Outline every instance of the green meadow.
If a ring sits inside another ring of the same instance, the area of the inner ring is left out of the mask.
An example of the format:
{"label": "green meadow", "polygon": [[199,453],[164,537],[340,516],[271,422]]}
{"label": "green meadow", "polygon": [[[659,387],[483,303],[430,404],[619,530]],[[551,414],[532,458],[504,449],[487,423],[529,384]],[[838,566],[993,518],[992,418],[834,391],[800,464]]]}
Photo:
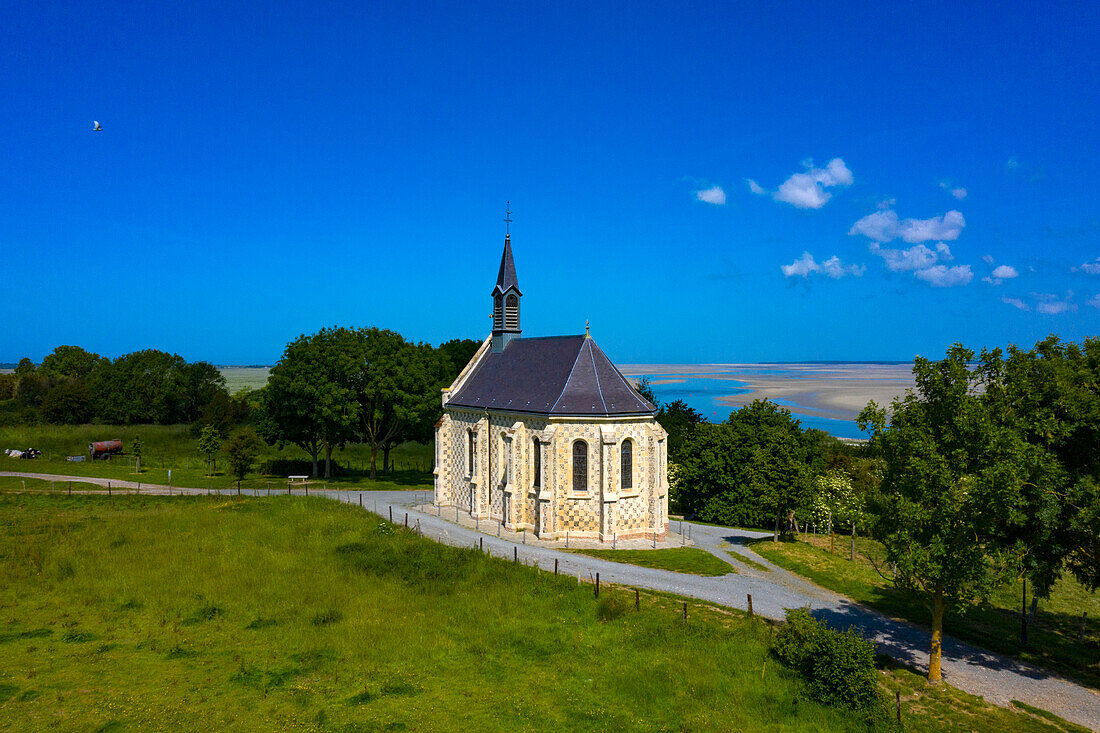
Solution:
{"label": "green meadow", "polygon": [[[236,480],[228,474],[225,456],[219,454],[215,474],[210,475],[198,450],[198,442],[187,425],[145,425],[133,426],[99,425],[60,426],[48,425],[0,426],[0,450],[35,448],[43,452],[41,459],[29,460],[10,458],[0,452],[0,470],[87,476],[167,485],[171,468],[173,486],[225,488],[236,486]],[[395,469],[391,474],[380,474],[376,481],[369,481],[370,452],[363,444],[352,444],[334,450],[333,459],[342,470],[327,482],[344,488],[395,489],[427,489],[431,487],[432,446],[411,442],[399,445],[390,453]],[[242,485],[248,489],[285,486],[287,475],[309,472],[309,456],[299,447],[289,444],[282,447],[266,446],[253,472]],[[140,436],[143,445],[140,475],[132,456],[123,455],[104,461],[68,462],[66,456],[87,455],[89,444],[95,441],[119,438],[129,452],[135,436]],[[282,471],[263,475],[258,469],[267,461],[298,462],[292,465],[276,464]],[[379,453],[376,465],[381,469],[383,456]]]}
{"label": "green meadow", "polygon": [[[769,654],[771,625],[704,604],[691,602],[686,623],[677,598],[645,593],[637,611],[630,590],[606,587],[597,600],[590,585],[468,550],[433,543],[357,508],[314,498],[77,496],[2,493],[0,497],[0,727],[13,730],[274,730],[711,730],[868,730],[857,716],[810,701],[803,681]],[[908,669],[883,668],[883,690],[902,690],[906,726],[914,730],[1059,731],[1069,727],[1022,709],[1001,709],[954,690],[930,690]]]}

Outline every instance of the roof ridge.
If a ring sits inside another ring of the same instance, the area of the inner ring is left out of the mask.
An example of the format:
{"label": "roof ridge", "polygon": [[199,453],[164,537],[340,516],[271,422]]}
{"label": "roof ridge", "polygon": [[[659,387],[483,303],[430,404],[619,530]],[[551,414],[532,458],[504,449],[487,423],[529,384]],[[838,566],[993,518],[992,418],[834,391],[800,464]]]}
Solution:
{"label": "roof ridge", "polygon": [[604,399],[593,352],[590,338],[586,338],[584,343],[588,346],[589,355],[592,363],[593,374],[596,382],[597,393],[599,394],[604,413],[607,412],[606,400]]}
{"label": "roof ridge", "polygon": [[[643,404],[650,404],[624,376],[618,366],[607,357],[600,348],[605,360],[612,368],[618,376],[621,381],[635,398]],[[656,405],[649,405],[652,410],[656,411]],[[597,344],[595,348],[599,349]]]}
{"label": "roof ridge", "polygon": [[555,409],[567,390],[577,365],[580,359],[580,350],[578,350],[577,355],[566,379],[562,387],[561,392],[549,412],[552,413]]}

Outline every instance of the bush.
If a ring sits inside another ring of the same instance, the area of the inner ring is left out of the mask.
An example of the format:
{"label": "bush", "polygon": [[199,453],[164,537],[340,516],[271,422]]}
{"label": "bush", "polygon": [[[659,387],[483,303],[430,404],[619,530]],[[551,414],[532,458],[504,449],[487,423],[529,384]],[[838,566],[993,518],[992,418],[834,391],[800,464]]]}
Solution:
{"label": "bush", "polygon": [[793,609],[787,611],[786,622],[779,630],[772,648],[776,656],[787,665],[797,670],[808,680],[812,697],[826,704],[877,714],[883,713],[884,707],[877,686],[873,644],[853,629],[839,632],[825,628],[804,609]]}
{"label": "bush", "polygon": [[[291,459],[280,458],[262,461],[259,468],[259,473],[263,475],[284,477],[294,475],[312,475],[312,462],[307,459]],[[334,460],[332,464],[332,477],[345,475],[345,470]],[[323,472],[323,463],[319,467]]]}

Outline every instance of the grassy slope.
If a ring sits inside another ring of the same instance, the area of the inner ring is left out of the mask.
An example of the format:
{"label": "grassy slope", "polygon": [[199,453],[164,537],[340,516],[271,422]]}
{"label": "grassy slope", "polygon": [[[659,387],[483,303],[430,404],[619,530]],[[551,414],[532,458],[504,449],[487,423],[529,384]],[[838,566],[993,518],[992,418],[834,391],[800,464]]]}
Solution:
{"label": "grassy slope", "polygon": [[[18,496],[0,495],[0,727],[36,731],[52,725],[75,729],[263,730],[284,727],[321,730],[617,730],[626,729],[861,730],[854,717],[804,700],[801,682],[767,656],[768,625],[694,603],[688,623],[679,622],[675,600],[647,595],[642,612],[633,612],[625,590],[607,589],[599,602],[575,581],[417,538],[353,507],[301,498],[272,499]],[[955,691],[930,693],[907,671],[885,673],[885,685],[906,690],[906,718],[920,730],[1059,731],[1028,713],[996,708]]]}
{"label": "grassy slope", "polygon": [[[235,487],[235,480],[227,474],[227,464],[223,454],[218,457],[217,476],[208,477],[197,448],[197,439],[192,438],[187,425],[104,426],[100,425],[62,426],[0,426],[0,449],[34,447],[43,452],[43,458],[34,460],[12,459],[0,453],[0,470],[92,476],[132,481],[138,478],[127,456],[116,457],[109,461],[75,463],[64,460],[67,455],[86,455],[88,444],[98,440],[120,438],[127,448],[135,435],[142,437],[143,449],[141,481],[150,483],[168,484],[168,469],[172,469],[173,485],[196,487]],[[400,446],[392,453],[397,471],[374,482],[369,482],[369,450],[358,444],[334,451],[334,460],[351,469],[347,475],[329,480],[346,488],[353,486],[376,489],[430,488],[431,482],[432,447],[408,442]],[[268,445],[257,463],[270,459],[309,460],[308,454],[296,446],[288,445],[280,449]],[[266,488],[268,480],[254,473],[245,485]],[[274,488],[281,486],[277,479],[285,481],[285,475],[271,478]]]}
{"label": "grassy slope", "polygon": [[735,568],[719,559],[710,553],[697,548],[667,548],[651,550],[625,550],[579,549],[574,552],[608,560],[676,572],[710,576],[718,576],[736,572]]}
{"label": "grassy slope", "polygon": [[[1049,599],[1040,602],[1039,624],[1029,627],[1030,646],[1022,653],[1018,643],[1019,626],[1019,583],[1012,583],[996,592],[989,603],[949,613],[945,621],[945,632],[994,651],[1021,659],[1076,679],[1093,687],[1100,687],[1100,593],[1090,593],[1070,577],[1064,577],[1056,586]],[[827,538],[812,538],[811,543],[758,541],[752,545],[754,550],[773,562],[823,586],[897,617],[905,618],[926,626],[930,623],[928,611],[917,599],[895,590],[891,582],[880,575],[871,560],[883,558],[882,546],[870,539],[857,538],[857,562],[849,562],[850,538],[837,536],[835,554],[830,553]],[[1087,611],[1089,618],[1085,640],[1078,641],[1082,611]]]}

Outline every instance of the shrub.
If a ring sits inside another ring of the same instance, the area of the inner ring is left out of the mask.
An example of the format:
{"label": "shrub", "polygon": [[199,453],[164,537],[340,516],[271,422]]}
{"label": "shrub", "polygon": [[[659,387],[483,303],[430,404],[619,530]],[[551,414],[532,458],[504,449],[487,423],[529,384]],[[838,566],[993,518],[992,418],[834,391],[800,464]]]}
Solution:
{"label": "shrub", "polygon": [[596,616],[599,621],[604,622],[612,621],[620,617],[625,614],[629,607],[628,601],[616,595],[609,593],[605,593],[599,600],[596,607]]}
{"label": "shrub", "polygon": [[853,629],[839,632],[825,628],[804,609],[792,609],[787,611],[786,622],[779,630],[772,649],[779,659],[806,677],[813,697],[826,704],[877,714],[881,713],[884,708],[877,686],[873,644]]}

